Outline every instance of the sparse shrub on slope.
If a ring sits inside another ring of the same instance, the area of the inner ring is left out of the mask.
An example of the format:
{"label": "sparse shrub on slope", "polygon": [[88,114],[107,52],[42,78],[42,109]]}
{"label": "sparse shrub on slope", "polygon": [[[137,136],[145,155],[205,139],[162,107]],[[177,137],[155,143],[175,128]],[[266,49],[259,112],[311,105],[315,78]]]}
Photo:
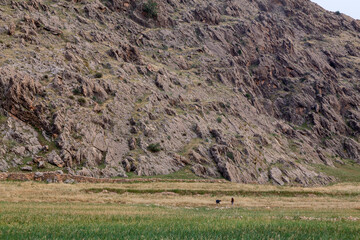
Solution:
{"label": "sparse shrub on slope", "polygon": [[156,1],[152,0],[148,0],[144,5],[143,7],[143,11],[147,14],[147,17],[152,18],[157,18],[158,14],[158,5]]}
{"label": "sparse shrub on slope", "polygon": [[103,76],[103,74],[99,72],[95,73],[94,77],[97,78],[102,78]]}
{"label": "sparse shrub on slope", "polygon": [[149,151],[154,153],[159,152],[161,151],[161,147],[159,143],[155,143],[157,144],[149,144],[147,148]]}

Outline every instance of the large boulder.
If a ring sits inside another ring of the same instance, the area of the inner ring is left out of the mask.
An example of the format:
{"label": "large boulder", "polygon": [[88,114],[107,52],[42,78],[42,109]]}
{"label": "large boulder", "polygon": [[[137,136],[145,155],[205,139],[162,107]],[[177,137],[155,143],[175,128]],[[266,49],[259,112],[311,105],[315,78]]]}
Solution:
{"label": "large boulder", "polygon": [[61,168],[65,166],[65,164],[61,158],[60,157],[55,150],[53,151],[49,154],[47,158],[47,162],[55,166],[60,167],[61,167]]}

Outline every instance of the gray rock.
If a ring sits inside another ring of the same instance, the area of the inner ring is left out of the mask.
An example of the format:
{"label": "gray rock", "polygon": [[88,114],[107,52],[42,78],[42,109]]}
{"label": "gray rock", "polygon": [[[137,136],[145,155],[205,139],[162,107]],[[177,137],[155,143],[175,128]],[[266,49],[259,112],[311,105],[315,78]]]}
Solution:
{"label": "gray rock", "polygon": [[6,172],[9,168],[9,166],[5,160],[0,159],[0,172]]}
{"label": "gray rock", "polygon": [[89,147],[87,148],[83,148],[78,151],[77,158],[80,161],[78,162],[82,162],[86,163],[86,166],[89,167],[96,167],[100,164],[101,164],[103,160],[103,156],[101,152],[97,149],[93,147]]}
{"label": "gray rock", "polygon": [[20,170],[25,171],[32,171],[32,167],[30,166],[25,166],[20,168],[22,169]]}
{"label": "gray rock", "polygon": [[35,172],[34,177],[37,178],[42,178],[44,175],[44,173],[40,172]]}
{"label": "gray rock", "polygon": [[129,139],[128,144],[129,144],[129,148],[130,150],[134,150],[136,147],[136,139],[133,137]]}
{"label": "gray rock", "polygon": [[279,168],[275,167],[274,167],[270,169],[269,174],[270,179],[274,181],[275,183],[279,185],[283,185],[285,184],[282,178],[283,176],[283,174]]}
{"label": "gray rock", "polygon": [[56,183],[57,181],[55,179],[51,178],[47,178],[46,181],[46,183]]}
{"label": "gray rock", "polygon": [[51,152],[47,157],[47,162],[55,166],[60,167],[64,167],[65,165],[65,164],[55,150]]}
{"label": "gray rock", "polygon": [[75,182],[75,180],[73,179],[67,179],[63,182],[66,184],[74,184]]}
{"label": "gray rock", "polygon": [[71,167],[67,167],[63,170],[68,171],[66,172],[70,175],[74,175],[72,176],[76,175],[76,174],[73,169],[69,168]]}
{"label": "gray rock", "polygon": [[44,169],[46,166],[44,161],[39,161],[37,164],[37,168],[40,169]]}
{"label": "gray rock", "polygon": [[198,164],[195,164],[191,169],[192,172],[196,175],[203,178],[216,178],[220,177],[220,175],[216,170],[216,169],[210,167],[206,167],[202,165]]}
{"label": "gray rock", "polygon": [[344,149],[346,152],[348,157],[355,160],[360,163],[360,144],[355,141],[351,139],[346,139],[343,144]]}
{"label": "gray rock", "polygon": [[11,164],[14,168],[15,167],[18,165],[22,165],[23,163],[23,159],[16,157],[15,156],[11,162]]}
{"label": "gray rock", "polygon": [[[130,161],[128,159],[124,159],[122,162],[123,167],[126,172],[130,172],[132,169],[132,167]],[[134,161],[133,158],[132,160]]]}
{"label": "gray rock", "polygon": [[104,168],[106,169],[101,170],[101,176],[105,178],[123,177],[127,177],[127,176],[123,169],[121,168],[122,169],[117,169],[109,167]]}
{"label": "gray rock", "polygon": [[94,174],[87,168],[83,167],[82,169],[76,172],[76,175],[84,176],[89,177],[94,177]]}
{"label": "gray rock", "polygon": [[19,156],[23,157],[25,156],[25,152],[26,150],[24,146],[20,146],[18,147],[17,147],[13,149],[14,153],[18,155]]}

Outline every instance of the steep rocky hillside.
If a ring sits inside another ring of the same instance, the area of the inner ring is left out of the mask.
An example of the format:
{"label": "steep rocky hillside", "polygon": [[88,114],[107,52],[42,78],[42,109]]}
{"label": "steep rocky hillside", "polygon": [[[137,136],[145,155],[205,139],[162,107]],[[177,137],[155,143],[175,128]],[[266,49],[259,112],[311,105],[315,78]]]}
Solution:
{"label": "steep rocky hillside", "polygon": [[301,184],[305,185],[330,183],[337,179],[321,172],[322,166],[337,167],[343,164],[360,163],[360,22],[340,13],[328,12],[308,0],[160,0],[154,1],[112,0],[0,0],[0,171],[39,171],[38,169],[63,169],[71,174],[100,177],[125,177],[130,174],[146,176],[172,173],[185,168],[204,178],[225,178],[231,181],[249,183]]}

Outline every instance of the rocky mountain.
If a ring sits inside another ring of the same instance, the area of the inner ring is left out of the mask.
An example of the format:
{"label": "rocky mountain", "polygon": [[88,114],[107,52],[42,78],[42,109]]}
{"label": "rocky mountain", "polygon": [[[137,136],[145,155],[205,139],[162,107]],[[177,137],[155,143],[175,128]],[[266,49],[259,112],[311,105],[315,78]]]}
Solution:
{"label": "rocky mountain", "polygon": [[63,169],[71,174],[99,177],[126,177],[129,173],[144,176],[168,174],[187,168],[203,178],[224,178],[233,182],[251,183],[300,184],[305,185],[326,184],[337,180],[333,177],[321,172],[319,166],[334,167],[352,162],[360,163],[360,22],[340,13],[328,12],[308,0],[137,0],[0,0],[0,171],[37,171],[41,169]]}

